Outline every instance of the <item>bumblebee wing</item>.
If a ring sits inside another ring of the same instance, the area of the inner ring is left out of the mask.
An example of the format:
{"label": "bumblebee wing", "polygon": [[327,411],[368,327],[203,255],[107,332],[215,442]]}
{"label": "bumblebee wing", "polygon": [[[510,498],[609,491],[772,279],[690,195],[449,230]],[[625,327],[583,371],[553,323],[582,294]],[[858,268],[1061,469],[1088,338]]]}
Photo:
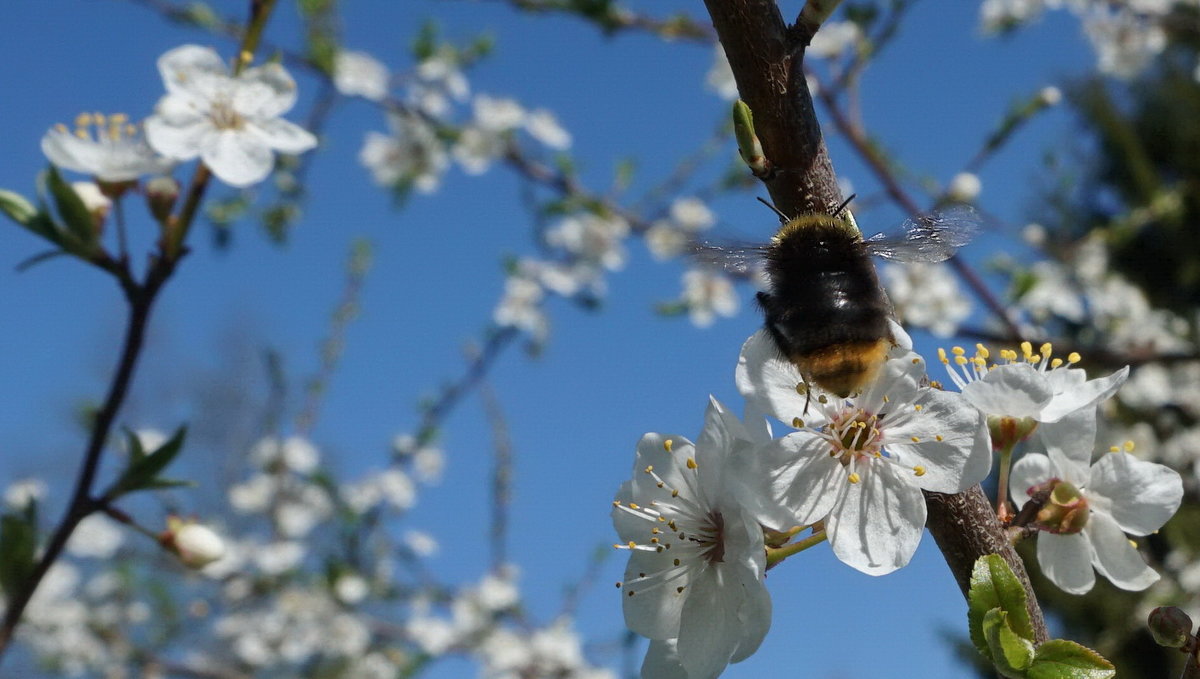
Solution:
{"label": "bumblebee wing", "polygon": [[689,250],[693,259],[702,265],[721,270],[730,275],[741,278],[748,278],[761,269],[767,246],[758,244],[738,243],[720,243],[705,241],[696,241],[691,244]]}
{"label": "bumblebee wing", "polygon": [[961,247],[970,241],[978,233],[979,216],[972,207],[961,205],[905,221],[901,227],[902,233],[896,237],[880,233],[864,240],[864,244],[870,253],[891,261],[906,262],[939,262],[949,258]]}

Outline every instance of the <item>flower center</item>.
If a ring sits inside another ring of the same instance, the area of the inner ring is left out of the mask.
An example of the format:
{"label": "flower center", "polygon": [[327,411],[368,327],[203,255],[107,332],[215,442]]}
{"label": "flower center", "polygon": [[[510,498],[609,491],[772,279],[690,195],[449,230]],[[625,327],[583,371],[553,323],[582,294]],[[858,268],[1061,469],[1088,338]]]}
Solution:
{"label": "flower center", "polygon": [[882,455],[881,431],[877,426],[882,417],[859,410],[846,410],[829,425],[830,442],[834,445],[829,455],[838,457],[844,467],[853,460],[867,456],[878,457]]}
{"label": "flower center", "polygon": [[[78,138],[88,141],[116,143],[135,138],[139,132],[137,126],[130,124],[128,116],[122,113],[115,113],[107,116],[102,113],[85,113],[76,116],[73,134]],[[59,124],[55,127],[62,132],[68,132],[67,126]]]}
{"label": "flower center", "polygon": [[213,102],[210,112],[210,117],[215,127],[220,130],[240,130],[245,127],[245,120],[233,107],[230,101],[226,98],[220,98]]}

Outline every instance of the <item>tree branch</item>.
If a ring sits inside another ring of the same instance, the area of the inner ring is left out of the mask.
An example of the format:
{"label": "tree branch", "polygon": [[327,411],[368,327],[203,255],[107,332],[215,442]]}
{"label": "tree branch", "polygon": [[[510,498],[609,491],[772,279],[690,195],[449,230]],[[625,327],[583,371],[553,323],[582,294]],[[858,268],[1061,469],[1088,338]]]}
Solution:
{"label": "tree branch", "polygon": [[[764,181],[777,206],[786,214],[831,213],[842,200],[805,80],[802,61],[808,38],[803,30],[785,25],[774,0],[706,0],[706,4],[731,66],[742,98],[752,109],[756,133],[775,172]],[[1023,564],[1012,548],[979,485],[957,495],[926,493],[929,516],[927,525],[965,595],[976,558],[993,553],[999,554],[1008,562],[1024,586],[1029,609],[1038,641],[1047,640],[1046,626]]]}

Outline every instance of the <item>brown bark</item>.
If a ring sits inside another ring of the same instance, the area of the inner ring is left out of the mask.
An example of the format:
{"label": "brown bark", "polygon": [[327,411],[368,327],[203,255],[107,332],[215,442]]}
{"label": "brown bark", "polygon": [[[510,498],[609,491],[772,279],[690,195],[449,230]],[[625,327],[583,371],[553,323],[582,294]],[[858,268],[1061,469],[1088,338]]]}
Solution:
{"label": "brown bark", "polygon": [[[741,98],[753,111],[755,129],[773,172],[763,181],[777,207],[785,214],[794,215],[815,212],[833,213],[842,200],[803,73],[804,50],[812,36],[811,27],[787,26],[773,0],[704,0],[733,71]],[[1022,562],[1013,549],[979,485],[957,495],[926,493],[929,516],[927,525],[965,596],[975,561],[982,556],[998,553],[1007,561],[1026,589],[1027,604],[1038,642],[1048,639],[1043,617]]]}

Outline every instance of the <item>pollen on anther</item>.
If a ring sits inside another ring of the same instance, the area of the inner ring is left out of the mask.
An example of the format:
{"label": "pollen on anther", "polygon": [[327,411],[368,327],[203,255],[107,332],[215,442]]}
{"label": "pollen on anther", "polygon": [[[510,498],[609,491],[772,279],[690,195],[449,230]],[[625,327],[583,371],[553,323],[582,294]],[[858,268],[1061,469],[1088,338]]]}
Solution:
{"label": "pollen on anther", "polygon": [[965,354],[965,350],[959,346],[953,346],[952,349],[952,353],[956,356],[961,356]]}
{"label": "pollen on anther", "polygon": [[672,451],[673,444],[673,440],[668,439],[663,442],[664,450],[668,453]]}
{"label": "pollen on anther", "polygon": [[798,417],[794,417],[792,421],[792,426],[797,429],[800,429],[804,428],[804,423],[802,419]]}
{"label": "pollen on anther", "polygon": [[619,500],[613,500],[612,505],[615,507],[619,507],[621,503],[620,502]]}
{"label": "pollen on anther", "polygon": [[633,549],[637,547],[637,543],[631,540],[627,544],[628,549]]}
{"label": "pollen on anther", "polygon": [[677,497],[679,494],[679,493],[678,489],[673,489],[671,493],[672,498],[673,497]]}
{"label": "pollen on anther", "polygon": [[911,359],[912,364],[917,365],[921,364],[920,363],[920,358],[915,358]]}
{"label": "pollen on anther", "polygon": [[977,355],[987,360],[990,356],[990,351],[986,346],[981,343],[977,343],[976,346],[977,351]]}
{"label": "pollen on anther", "polygon": [[942,435],[935,435],[935,440],[938,442],[944,441]]}
{"label": "pollen on anther", "polygon": [[1080,354],[1076,352],[1073,352],[1068,355],[1067,359],[1068,363],[1072,364],[1077,363],[1081,360]]}
{"label": "pollen on anther", "polygon": [[926,471],[926,467],[917,465],[913,468],[914,474],[919,477],[925,475]]}
{"label": "pollen on anther", "polygon": [[687,468],[693,470],[697,469],[698,466],[694,458],[688,457],[686,464]]}
{"label": "pollen on anther", "polygon": [[684,591],[685,587],[686,586],[680,586],[676,588],[676,592],[680,594]]}
{"label": "pollen on anther", "polygon": [[644,472],[645,473],[649,474],[653,472],[653,465],[647,465],[649,466],[645,467]]}
{"label": "pollen on anther", "polygon": [[847,479],[851,484],[856,484],[860,482],[861,478],[858,473],[852,473],[848,475]]}
{"label": "pollen on anther", "polygon": [[940,361],[944,364],[948,364],[949,360],[944,349],[940,347],[938,349],[938,356]]}
{"label": "pollen on anther", "polygon": [[917,405],[914,405],[914,410],[919,412],[923,410],[923,405],[919,404],[915,404]]}
{"label": "pollen on anther", "polygon": [[638,504],[633,502],[629,502],[628,505],[631,509],[636,509],[634,510],[641,509],[641,508]]}
{"label": "pollen on anther", "polygon": [[681,562],[680,559],[677,558],[673,560],[673,565],[677,567],[680,566]]}
{"label": "pollen on anther", "polygon": [[965,357],[960,355],[955,357],[955,364],[961,366],[967,365],[970,361]]}
{"label": "pollen on anther", "polygon": [[1063,363],[1063,359],[1056,357],[1050,362],[1051,368],[1059,368]]}
{"label": "pollen on anther", "polygon": [[920,438],[916,436],[912,436],[910,440],[914,443],[916,443],[920,442]]}
{"label": "pollen on anther", "polygon": [[1124,452],[1133,452],[1135,448],[1135,442],[1132,440],[1126,440],[1123,445]]}

